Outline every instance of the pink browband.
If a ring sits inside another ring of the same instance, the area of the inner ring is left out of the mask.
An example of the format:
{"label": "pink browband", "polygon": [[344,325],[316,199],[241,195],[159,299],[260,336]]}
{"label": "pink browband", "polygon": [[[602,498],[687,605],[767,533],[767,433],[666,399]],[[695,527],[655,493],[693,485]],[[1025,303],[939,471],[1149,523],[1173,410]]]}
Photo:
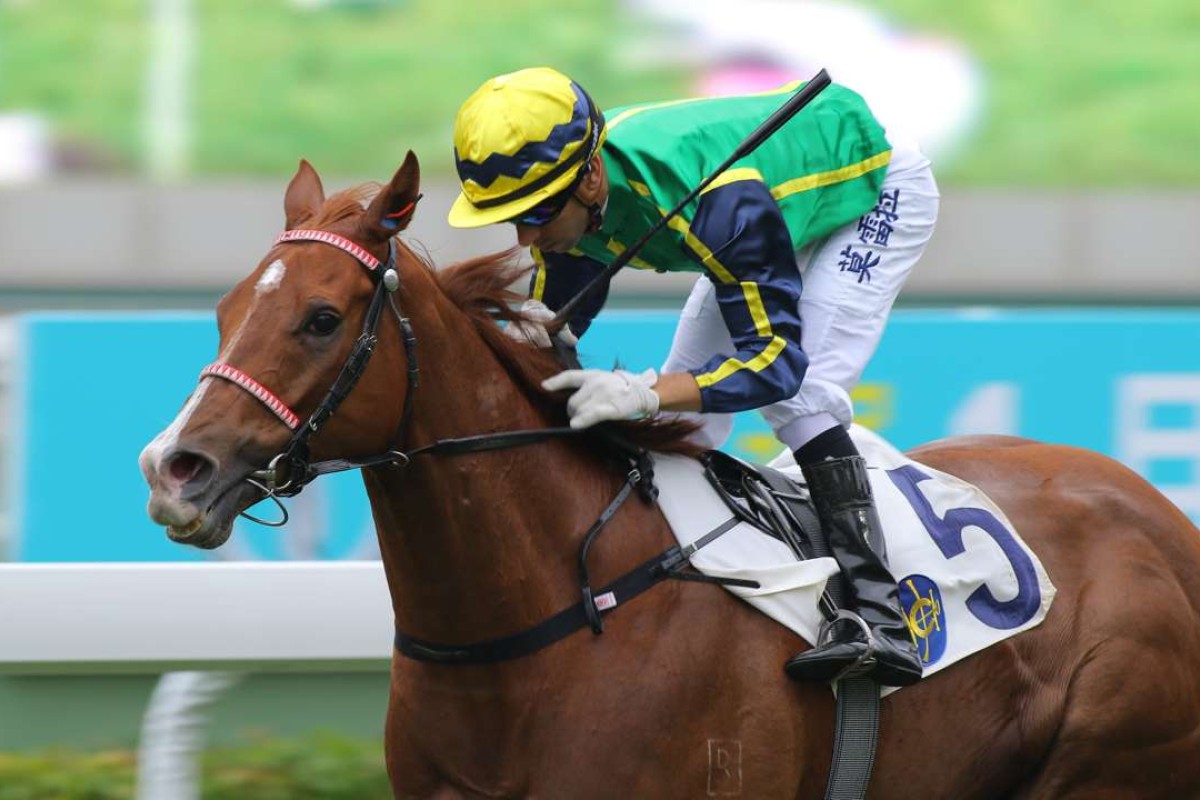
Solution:
{"label": "pink browband", "polygon": [[276,244],[299,241],[317,241],[332,245],[351,255],[359,261],[368,269],[372,271],[377,271],[381,263],[365,249],[346,238],[325,231],[297,229],[283,232],[276,240]]}
{"label": "pink browband", "polygon": [[231,382],[243,389],[261,402],[285,424],[289,430],[296,430],[300,424],[300,419],[288,406],[273,393],[261,384],[243,372],[231,366],[221,363],[214,363],[205,367],[200,374],[201,381],[207,377],[217,377]]}

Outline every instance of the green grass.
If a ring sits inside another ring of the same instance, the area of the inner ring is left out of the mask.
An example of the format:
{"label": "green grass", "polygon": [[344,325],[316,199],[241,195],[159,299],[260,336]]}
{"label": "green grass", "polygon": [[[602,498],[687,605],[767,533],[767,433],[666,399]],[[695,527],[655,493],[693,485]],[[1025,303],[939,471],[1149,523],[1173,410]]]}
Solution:
{"label": "green grass", "polygon": [[[289,175],[299,157],[309,157],[325,173],[383,178],[411,147],[430,175],[451,175],[450,136],[456,107],[486,76],[531,64],[554,64],[578,78],[607,106],[672,97],[684,92],[685,76],[666,68],[622,68],[615,50],[634,31],[614,0],[359,0],[350,7],[311,11],[282,0],[193,0],[199,33],[194,104],[196,126],[195,171],[202,175]],[[1146,0],[1137,4],[1108,0],[1012,0],[966,3],[956,0],[875,0],[871,3],[902,27],[947,34],[971,48],[985,68],[986,116],[962,154],[938,170],[944,184],[973,186],[1186,186],[1200,184],[1200,108],[1194,83],[1200,71],[1200,6],[1195,0]],[[140,167],[143,71],[148,52],[147,0],[0,0],[0,108],[37,108],[49,114],[60,134],[131,168]]]}
{"label": "green grass", "polygon": [[[384,800],[392,797],[384,766],[381,742],[353,740],[334,736],[314,736],[298,740],[251,738],[238,748],[216,748],[204,754],[202,770],[202,800]],[[133,795],[136,778],[136,754],[126,750],[87,752],[49,750],[34,753],[0,754],[0,800],[127,800]]]}
{"label": "green grass", "polygon": [[1144,0],[1136,4],[1120,0],[992,0],[970,3],[947,0],[878,0],[874,4],[907,25],[950,35],[971,49],[986,69],[987,95],[985,118],[967,150],[941,176],[945,182],[968,185],[1063,186],[1194,186],[1200,183],[1200,94],[1195,86],[1200,70],[1200,5],[1192,0]]}
{"label": "green grass", "polygon": [[[400,0],[375,6],[306,11],[282,0],[195,0],[198,37],[194,103],[196,172],[206,174],[291,174],[299,157],[306,157],[324,172],[382,178],[396,168],[408,148],[418,153],[428,174],[452,175],[451,134],[457,105],[488,76],[537,63],[551,64],[573,74],[609,105],[677,95],[682,89],[683,77],[664,70],[623,71],[610,59],[605,37],[592,35],[593,30],[619,31],[615,10],[608,0],[520,0],[504,3],[433,0]],[[99,142],[123,164],[136,166],[141,148],[141,95],[149,43],[144,0],[95,0],[85,5],[63,0],[2,5],[0,0],[0,107],[42,108],[69,138]]]}

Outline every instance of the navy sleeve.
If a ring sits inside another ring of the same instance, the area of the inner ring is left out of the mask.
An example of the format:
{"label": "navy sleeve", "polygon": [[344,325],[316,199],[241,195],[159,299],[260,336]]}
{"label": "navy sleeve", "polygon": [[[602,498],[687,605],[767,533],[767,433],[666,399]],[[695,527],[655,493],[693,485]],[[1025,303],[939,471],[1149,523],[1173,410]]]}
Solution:
{"label": "navy sleeve", "polygon": [[757,408],[794,396],[798,392],[809,362],[801,347],[801,322],[799,308],[802,282],[788,230],[776,201],[762,180],[744,179],[722,184],[703,193],[686,242],[691,256],[700,262],[713,282],[719,307],[737,352],[715,355],[701,367],[692,371],[701,390],[703,412],[732,412]]}
{"label": "navy sleeve", "polygon": [[[568,253],[544,253],[536,248],[530,248],[535,262],[535,268],[531,276],[529,297],[539,300],[552,310],[556,312],[581,291],[596,276],[604,270],[605,265],[590,257]],[[577,337],[582,337],[606,301],[611,280],[594,291],[578,308],[575,314],[568,323],[571,330]]]}

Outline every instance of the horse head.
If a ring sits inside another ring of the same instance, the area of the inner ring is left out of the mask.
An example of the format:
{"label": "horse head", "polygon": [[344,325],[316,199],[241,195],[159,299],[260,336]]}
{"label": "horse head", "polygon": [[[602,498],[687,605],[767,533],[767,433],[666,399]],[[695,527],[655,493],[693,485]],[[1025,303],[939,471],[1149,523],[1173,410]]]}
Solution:
{"label": "horse head", "polygon": [[[201,373],[199,383],[173,422],[142,451],[139,462],[151,490],[148,513],[175,541],[213,549],[228,540],[236,516],[275,488],[263,482],[297,483],[309,456],[321,456],[322,442],[337,441],[339,458],[386,452],[401,425],[409,392],[403,368],[365,370],[368,358],[394,366],[407,360],[401,324],[380,325],[381,318],[393,312],[397,321],[406,324],[395,303],[401,269],[416,258],[393,238],[410,223],[419,194],[419,164],[411,151],[389,183],[364,207],[366,188],[347,190],[326,199],[318,173],[303,160],[285,194],[286,229],[252,272],[221,299],[217,311],[220,340],[218,359]],[[310,445],[309,440],[323,426],[329,432]]]}

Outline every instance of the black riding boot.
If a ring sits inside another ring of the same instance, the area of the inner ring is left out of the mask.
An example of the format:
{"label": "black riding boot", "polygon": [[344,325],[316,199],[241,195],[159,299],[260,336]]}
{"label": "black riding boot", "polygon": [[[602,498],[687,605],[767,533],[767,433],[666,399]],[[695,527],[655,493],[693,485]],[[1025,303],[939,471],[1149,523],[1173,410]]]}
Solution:
{"label": "black riding boot", "polygon": [[[848,608],[856,612],[871,630],[875,641],[873,664],[864,673],[882,685],[901,686],[915,683],[922,676],[922,664],[899,604],[897,583],[886,566],[881,528],[873,500],[864,460],[859,456],[827,460],[802,467],[819,518],[828,535],[829,543],[849,586]],[[791,658],[785,667],[789,676],[798,680],[829,681],[854,664],[868,649],[861,631],[850,622],[842,621],[833,626],[833,640]]]}

